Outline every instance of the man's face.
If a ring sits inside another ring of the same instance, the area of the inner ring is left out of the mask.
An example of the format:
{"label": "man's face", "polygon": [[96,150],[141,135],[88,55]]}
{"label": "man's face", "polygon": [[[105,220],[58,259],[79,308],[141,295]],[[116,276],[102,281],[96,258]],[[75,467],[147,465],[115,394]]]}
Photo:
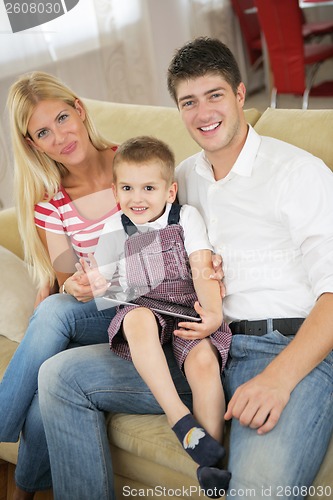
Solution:
{"label": "man's face", "polygon": [[204,76],[180,82],[177,87],[177,102],[182,119],[187,129],[194,140],[209,154],[220,152],[239,141],[239,137],[243,135],[246,124],[243,115],[243,108],[245,97],[245,88],[242,82],[239,86],[235,95],[230,85],[218,74],[208,74]]}

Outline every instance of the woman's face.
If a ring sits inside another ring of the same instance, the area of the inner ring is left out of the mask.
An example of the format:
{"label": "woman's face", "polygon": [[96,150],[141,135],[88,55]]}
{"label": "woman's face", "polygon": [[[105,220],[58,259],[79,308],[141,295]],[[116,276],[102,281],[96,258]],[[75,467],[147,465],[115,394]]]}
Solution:
{"label": "woman's face", "polygon": [[29,138],[26,139],[32,147],[48,156],[52,159],[65,165],[73,165],[83,162],[87,154],[88,147],[91,146],[87,130],[84,124],[85,116],[85,112],[79,100],[75,100],[75,108],[60,100],[45,100],[39,102],[36,106],[29,121],[28,128]]}

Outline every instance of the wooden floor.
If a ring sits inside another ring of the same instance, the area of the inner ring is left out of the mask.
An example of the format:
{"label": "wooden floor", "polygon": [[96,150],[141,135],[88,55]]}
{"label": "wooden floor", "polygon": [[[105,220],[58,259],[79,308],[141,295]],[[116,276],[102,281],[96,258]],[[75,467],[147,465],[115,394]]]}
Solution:
{"label": "wooden floor", "polygon": [[[4,461],[0,459],[0,500],[12,500],[15,486],[14,475],[15,470],[15,466]],[[34,500],[53,500],[52,490],[41,492],[36,493]]]}

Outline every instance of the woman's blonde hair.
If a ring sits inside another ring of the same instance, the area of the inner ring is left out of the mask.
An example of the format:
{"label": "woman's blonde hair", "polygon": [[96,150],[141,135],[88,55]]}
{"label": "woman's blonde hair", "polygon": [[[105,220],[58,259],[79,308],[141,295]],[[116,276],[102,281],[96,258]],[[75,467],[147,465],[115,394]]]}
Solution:
{"label": "woman's blonde hair", "polygon": [[[55,274],[50,261],[49,256],[38,235],[34,221],[34,206],[41,201],[49,201],[58,192],[62,176],[68,171],[63,165],[53,160],[30,145],[27,140],[29,121],[36,106],[40,101],[51,100],[60,100],[73,107],[75,102],[78,98],[74,92],[54,76],[44,72],[36,71],[20,77],[10,88],[7,101],[9,115],[14,158],[14,194],[16,203],[19,229],[23,242],[25,259],[38,286],[53,285],[55,281]],[[100,151],[112,145],[98,133],[83,103],[80,101],[86,113],[84,124],[92,144]]]}

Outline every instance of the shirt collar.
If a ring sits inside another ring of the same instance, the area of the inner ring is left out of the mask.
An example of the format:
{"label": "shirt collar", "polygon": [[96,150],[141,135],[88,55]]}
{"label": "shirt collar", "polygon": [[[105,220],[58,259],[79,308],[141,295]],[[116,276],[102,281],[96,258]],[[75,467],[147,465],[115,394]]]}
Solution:
{"label": "shirt collar", "polygon": [[244,176],[250,177],[252,173],[253,167],[261,141],[259,134],[255,131],[251,125],[249,125],[247,137],[244,145],[231,171],[232,172],[239,175]]}
{"label": "shirt collar", "polygon": [[[260,135],[255,131],[251,125],[249,125],[247,137],[244,145],[237,159],[228,175],[221,181],[224,181],[236,175],[247,177],[251,176],[255,159],[260,145],[261,139]],[[212,181],[215,181],[212,167],[206,156],[206,155],[203,149],[197,157],[196,166],[196,171],[202,176]]]}

